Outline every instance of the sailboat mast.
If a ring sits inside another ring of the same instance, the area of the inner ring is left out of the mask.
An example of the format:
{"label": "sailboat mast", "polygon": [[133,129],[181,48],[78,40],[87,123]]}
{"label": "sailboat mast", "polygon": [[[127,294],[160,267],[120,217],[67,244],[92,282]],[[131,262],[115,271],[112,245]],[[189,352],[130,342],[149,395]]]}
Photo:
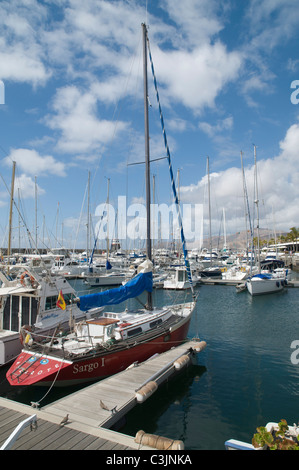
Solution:
{"label": "sailboat mast", "polygon": [[223,208],[223,222],[224,238],[224,250],[228,249],[227,248],[227,244],[226,229],[226,223],[225,212],[225,208]]}
{"label": "sailboat mast", "polygon": [[258,269],[260,272],[260,243],[259,236],[260,238],[259,227],[259,207],[258,190],[257,171],[257,164],[256,149],[256,145],[254,145],[254,162],[255,182],[255,196],[256,198],[254,202],[255,202],[257,210],[257,261]]}
{"label": "sailboat mast", "polygon": [[90,171],[88,171],[88,176],[87,195],[87,222],[86,226],[87,230],[86,237],[86,255],[87,263],[89,263],[89,251],[90,231]]}
{"label": "sailboat mast", "polygon": [[110,178],[107,178],[107,262],[109,259],[109,198],[110,182]]}
{"label": "sailboat mast", "polygon": [[[142,23],[143,39],[143,66],[144,88],[144,112],[145,134],[145,173],[146,195],[146,202],[147,224],[147,241],[146,246],[147,250],[147,257],[150,261],[152,260],[151,237],[151,222],[150,205],[151,201],[150,190],[150,161],[149,138],[149,130],[148,107],[148,87],[147,64],[147,29],[146,24]],[[147,306],[150,310],[152,307],[152,297],[151,293],[148,293],[148,299]]]}
{"label": "sailboat mast", "polygon": [[209,213],[209,236],[210,254],[210,266],[212,266],[212,242],[211,223],[211,210],[210,191],[210,179],[209,160],[209,155],[207,158],[207,165],[208,183],[208,195]]}
{"label": "sailboat mast", "polygon": [[11,249],[11,242],[12,222],[13,205],[14,197],[14,191],[15,177],[15,173],[16,163],[14,160],[13,162],[12,176],[11,185],[10,204],[9,223],[8,243],[7,252],[8,274],[9,272],[10,261]]}

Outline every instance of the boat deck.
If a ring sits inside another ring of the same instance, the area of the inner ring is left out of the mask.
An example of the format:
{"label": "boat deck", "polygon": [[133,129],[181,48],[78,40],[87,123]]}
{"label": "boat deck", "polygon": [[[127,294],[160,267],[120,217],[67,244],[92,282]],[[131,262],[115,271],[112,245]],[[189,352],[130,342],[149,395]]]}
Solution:
{"label": "boat deck", "polygon": [[[57,345],[48,346],[46,343],[41,350],[40,344],[33,344],[29,349],[29,351],[46,357],[47,355],[59,358],[59,359],[72,360],[75,358],[85,358],[90,352],[91,343],[76,339],[72,339],[67,342],[65,342],[62,350],[60,340]],[[142,334],[136,335],[122,341],[118,341],[110,345],[109,349],[100,343],[97,344],[97,350],[100,355],[108,355],[112,350],[119,351],[130,348],[135,344],[137,340],[146,342],[168,332],[170,328],[176,324],[178,319],[177,315],[172,315],[156,328],[142,332]],[[79,345],[77,350],[71,346],[75,344]],[[139,325],[137,321],[135,325]]]}

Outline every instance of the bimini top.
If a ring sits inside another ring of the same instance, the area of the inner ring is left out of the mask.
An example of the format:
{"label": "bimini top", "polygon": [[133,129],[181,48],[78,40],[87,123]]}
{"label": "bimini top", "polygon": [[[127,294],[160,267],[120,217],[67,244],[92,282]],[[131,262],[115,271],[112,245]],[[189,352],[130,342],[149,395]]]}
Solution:
{"label": "bimini top", "polygon": [[144,273],[140,273],[124,285],[117,288],[112,289],[88,295],[80,296],[80,300],[78,303],[78,307],[83,311],[102,306],[109,305],[113,305],[118,304],[130,298],[134,298],[141,294],[145,291],[152,292],[153,287],[153,283],[152,272],[148,272]]}

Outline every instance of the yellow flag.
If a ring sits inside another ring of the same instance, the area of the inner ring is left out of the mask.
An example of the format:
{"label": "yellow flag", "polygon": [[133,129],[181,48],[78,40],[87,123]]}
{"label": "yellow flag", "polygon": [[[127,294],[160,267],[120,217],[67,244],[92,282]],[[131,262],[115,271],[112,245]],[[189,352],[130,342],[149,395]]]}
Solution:
{"label": "yellow flag", "polygon": [[65,310],[66,306],[66,305],[62,292],[62,290],[60,290],[57,302],[56,303],[57,307],[58,307],[63,310]]}

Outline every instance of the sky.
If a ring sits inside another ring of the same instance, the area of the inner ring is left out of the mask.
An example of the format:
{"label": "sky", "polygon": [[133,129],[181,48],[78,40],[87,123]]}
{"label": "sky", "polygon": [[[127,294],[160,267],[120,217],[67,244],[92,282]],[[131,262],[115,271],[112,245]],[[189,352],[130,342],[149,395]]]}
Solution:
{"label": "sky", "polygon": [[[142,62],[142,23],[146,22],[174,173],[177,177],[181,206],[200,205],[203,211],[203,234],[208,236],[207,156],[209,158],[210,199],[212,235],[223,231],[223,212],[227,235],[247,229],[245,218],[244,183],[241,164],[241,151],[251,217],[255,226],[256,210],[254,190],[254,146],[256,146],[260,227],[280,233],[298,225],[299,189],[298,157],[299,147],[299,11],[295,0],[102,0],[0,0],[0,246],[7,247],[12,163],[16,162],[12,242],[14,246],[35,246],[50,248],[61,245],[79,249],[93,243],[100,221],[99,208],[108,198],[115,218],[119,211],[118,196],[126,197],[126,207],[145,202],[144,166],[144,124]],[[150,158],[154,160],[166,156],[152,77],[149,69]],[[173,204],[168,166],[165,159],[150,164],[155,204]],[[109,229],[109,237],[119,235]],[[87,213],[91,222],[87,231]]]}

